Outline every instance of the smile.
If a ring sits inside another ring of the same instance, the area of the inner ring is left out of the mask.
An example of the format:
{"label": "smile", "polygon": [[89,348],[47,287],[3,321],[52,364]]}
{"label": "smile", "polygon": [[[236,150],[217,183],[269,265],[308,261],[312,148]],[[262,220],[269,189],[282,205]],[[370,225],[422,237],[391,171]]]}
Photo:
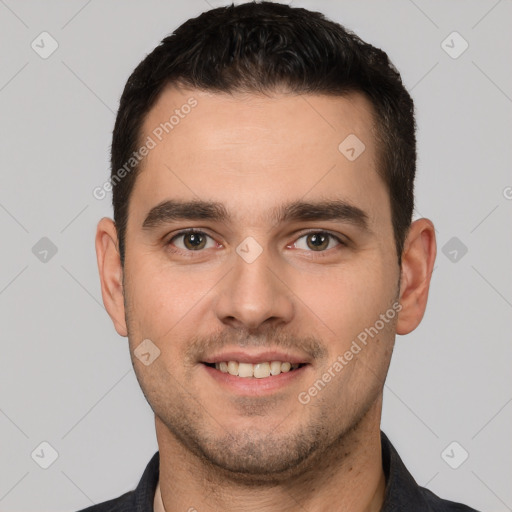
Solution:
{"label": "smile", "polygon": [[221,361],[223,362],[211,363],[204,363],[208,366],[216,369],[223,373],[227,373],[231,375],[246,378],[255,378],[260,379],[285,373],[298,369],[303,364],[277,361],[254,363],[256,364],[234,361]]}

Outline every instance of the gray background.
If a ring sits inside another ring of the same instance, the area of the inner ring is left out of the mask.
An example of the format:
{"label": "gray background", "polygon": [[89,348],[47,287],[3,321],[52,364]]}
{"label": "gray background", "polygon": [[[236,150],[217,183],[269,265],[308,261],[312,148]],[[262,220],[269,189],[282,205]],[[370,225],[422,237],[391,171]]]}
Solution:
{"label": "gray background", "polygon": [[[97,219],[111,213],[110,198],[95,200],[91,191],[107,179],[109,146],[118,101],[125,82],[135,65],[181,22],[225,1],[58,1],[49,2],[0,0],[0,154],[1,162],[0,219],[2,246],[0,272],[0,511],[72,511],[117,496],[134,487],[157,446],[152,415],[132,371],[126,339],[118,337],[102,305],[93,242]],[[512,1],[306,1],[294,0],[293,5],[316,9],[351,28],[364,39],[386,50],[400,71],[417,105],[419,156],[416,212],[436,222],[439,249],[427,313],[420,327],[408,337],[399,336],[385,392],[383,426],[418,482],[440,495],[488,511],[512,511],[512,437],[512,407],[510,321],[512,309],[510,211],[512,207],[511,144],[512,76],[510,62]],[[40,52],[52,49],[45,30],[58,42],[58,49],[45,60],[30,46],[34,40]],[[47,470],[39,466],[51,461],[51,449],[39,445],[46,440],[59,455]]]}

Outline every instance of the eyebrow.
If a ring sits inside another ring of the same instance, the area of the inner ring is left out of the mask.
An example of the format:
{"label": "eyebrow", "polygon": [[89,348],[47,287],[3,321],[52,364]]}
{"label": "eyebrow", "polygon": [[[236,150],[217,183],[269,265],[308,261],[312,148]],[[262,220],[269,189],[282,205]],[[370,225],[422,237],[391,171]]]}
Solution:
{"label": "eyebrow", "polygon": [[[350,223],[369,233],[368,215],[361,209],[343,200],[326,200],[310,202],[299,200],[275,207],[269,211],[268,218],[272,223],[277,224],[296,221],[338,221]],[[208,220],[216,222],[228,222],[231,218],[223,203],[199,200],[188,201],[174,200],[166,200],[151,209],[145,219],[142,226],[145,229],[152,229],[171,222],[180,220]]]}

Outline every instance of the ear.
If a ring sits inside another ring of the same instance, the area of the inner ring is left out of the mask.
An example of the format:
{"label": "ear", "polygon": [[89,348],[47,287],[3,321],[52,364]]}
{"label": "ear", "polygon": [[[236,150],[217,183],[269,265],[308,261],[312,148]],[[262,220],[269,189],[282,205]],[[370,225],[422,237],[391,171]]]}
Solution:
{"label": "ear", "polygon": [[102,218],[98,223],[95,242],[98,268],[100,277],[102,296],[105,307],[114,324],[115,328],[119,335],[123,336],[127,336],[127,330],[125,318],[125,313],[123,289],[123,273],[118,246],[118,242],[116,226],[112,219],[106,218]]}
{"label": "ear", "polygon": [[435,229],[431,221],[422,217],[412,223],[405,241],[402,256],[400,299],[401,309],[398,318],[396,332],[401,335],[410,333],[417,327],[423,318],[426,307],[431,277],[436,255]]}

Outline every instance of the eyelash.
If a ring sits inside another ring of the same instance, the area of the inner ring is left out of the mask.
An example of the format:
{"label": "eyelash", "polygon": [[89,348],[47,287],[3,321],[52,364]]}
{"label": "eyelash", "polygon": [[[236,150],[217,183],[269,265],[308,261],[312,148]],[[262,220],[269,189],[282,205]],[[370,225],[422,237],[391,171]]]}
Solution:
{"label": "eyelash", "polygon": [[[185,235],[193,233],[202,234],[200,235],[206,236],[214,240],[208,233],[194,228],[188,228],[190,229],[183,230],[177,233],[170,238],[166,245],[170,248],[171,252],[183,255],[187,257],[194,257],[194,253],[199,253],[204,252],[204,249],[196,251],[190,250],[185,250],[178,248],[173,248],[172,245],[173,240]],[[300,239],[311,234],[319,234],[326,235],[332,239],[336,240],[342,248],[348,245],[341,238],[327,231],[321,230],[313,230],[301,233],[293,243],[294,244]],[[319,257],[325,256],[325,253],[337,248],[336,247],[322,251],[316,251],[310,250],[305,252],[313,253]]]}

